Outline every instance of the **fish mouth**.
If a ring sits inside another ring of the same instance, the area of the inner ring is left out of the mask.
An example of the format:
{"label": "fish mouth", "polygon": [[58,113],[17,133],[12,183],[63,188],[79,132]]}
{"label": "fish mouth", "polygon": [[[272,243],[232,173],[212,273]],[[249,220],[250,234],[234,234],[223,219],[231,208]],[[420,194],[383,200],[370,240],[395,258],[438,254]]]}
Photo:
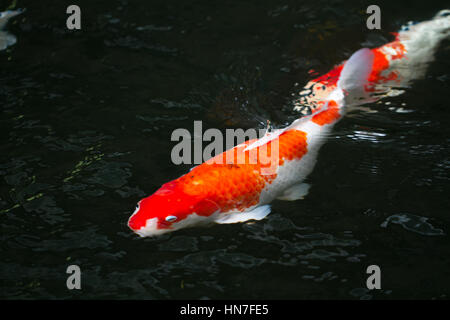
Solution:
{"label": "fish mouth", "polygon": [[173,229],[169,228],[158,228],[158,218],[152,218],[147,220],[145,226],[141,226],[140,228],[133,228],[130,224],[131,216],[130,219],[128,223],[129,228],[135,233],[141,237],[150,237],[157,236],[173,231]]}
{"label": "fish mouth", "polygon": [[159,229],[150,231],[142,230],[145,228],[142,228],[138,230],[133,230],[135,234],[139,235],[139,237],[144,238],[148,238],[157,237],[170,232],[174,230],[166,229]]}

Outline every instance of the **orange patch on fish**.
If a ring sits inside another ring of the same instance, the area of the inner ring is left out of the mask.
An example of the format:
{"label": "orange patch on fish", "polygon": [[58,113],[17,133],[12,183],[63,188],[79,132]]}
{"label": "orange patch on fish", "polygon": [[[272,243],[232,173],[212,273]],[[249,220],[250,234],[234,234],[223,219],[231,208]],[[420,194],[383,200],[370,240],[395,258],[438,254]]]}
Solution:
{"label": "orange patch on fish", "polygon": [[328,109],[321,112],[312,117],[312,121],[320,126],[332,123],[338,119],[339,119],[341,115],[340,116],[339,109],[337,103],[333,100],[332,100],[328,102]]}
{"label": "orange patch on fish", "polygon": [[[229,150],[217,156],[194,168],[188,173],[176,180],[184,192],[189,195],[201,195],[207,198],[210,202],[199,205],[197,209],[199,215],[206,214],[211,214],[212,203],[223,212],[231,210],[242,211],[251,206],[258,204],[260,195],[265,186],[273,181],[277,177],[276,168],[287,160],[301,159],[307,151],[306,133],[298,130],[290,130],[284,132],[274,139],[263,145],[244,151],[246,147],[252,144],[256,140],[251,140],[240,146]],[[263,174],[263,169],[271,168],[271,164],[275,166],[272,174]],[[276,155],[275,147],[279,147]]]}
{"label": "orange patch on fish", "polygon": [[395,80],[397,79],[398,75],[396,72],[392,72],[385,76],[381,76],[382,72],[388,69],[390,65],[389,61],[383,49],[388,48],[395,50],[395,54],[390,56],[392,60],[404,58],[406,50],[403,44],[399,41],[394,41],[382,47],[371,50],[374,54],[374,59],[373,64],[372,71],[368,79],[369,81],[374,83],[379,82],[385,82]]}
{"label": "orange patch on fish", "polygon": [[301,159],[307,151],[307,139],[305,131],[295,130],[290,130],[285,132],[279,136],[279,153],[280,165],[284,164],[284,160],[288,160]]}
{"label": "orange patch on fish", "polygon": [[327,86],[336,86],[337,82],[339,79],[340,74],[344,66],[344,64],[342,64],[334,68],[329,72],[313,80],[315,82],[319,82]]}

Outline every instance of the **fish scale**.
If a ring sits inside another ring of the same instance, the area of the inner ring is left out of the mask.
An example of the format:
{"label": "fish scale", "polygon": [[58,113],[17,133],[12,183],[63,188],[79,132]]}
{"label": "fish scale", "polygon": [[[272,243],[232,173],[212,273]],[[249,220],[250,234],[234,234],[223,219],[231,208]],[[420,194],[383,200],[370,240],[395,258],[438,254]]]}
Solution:
{"label": "fish scale", "polygon": [[[176,180],[187,194],[199,196],[206,196],[217,204],[218,208],[223,211],[232,210],[237,210],[242,211],[258,203],[261,192],[266,185],[271,183],[276,178],[277,174],[265,175],[261,172],[262,168],[268,166],[261,163],[259,157],[256,157],[255,164],[250,163],[251,150],[244,151],[244,148],[249,145],[252,141],[247,142],[225,152],[196,167],[187,174]],[[278,162],[277,166],[283,165],[285,160],[299,159],[307,152],[306,133],[302,131],[292,130],[283,133],[275,140],[269,142],[267,149],[268,157],[274,143],[278,143],[280,151],[278,157]],[[220,164],[214,163],[214,161],[223,160],[224,156],[227,159],[232,158],[235,164]],[[238,160],[241,154],[245,159],[244,163],[239,164]],[[262,147],[257,147],[254,154],[259,155],[261,151]]]}

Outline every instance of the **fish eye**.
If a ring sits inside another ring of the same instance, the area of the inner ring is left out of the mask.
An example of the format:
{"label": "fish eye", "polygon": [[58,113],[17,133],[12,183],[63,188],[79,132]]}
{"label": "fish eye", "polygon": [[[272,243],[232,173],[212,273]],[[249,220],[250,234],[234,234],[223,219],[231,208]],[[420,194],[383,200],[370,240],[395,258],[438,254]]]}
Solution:
{"label": "fish eye", "polygon": [[140,208],[140,204],[142,200],[140,201],[136,204],[136,209],[139,209]]}
{"label": "fish eye", "polygon": [[168,222],[172,222],[178,219],[177,218],[176,216],[168,216],[164,219]]}

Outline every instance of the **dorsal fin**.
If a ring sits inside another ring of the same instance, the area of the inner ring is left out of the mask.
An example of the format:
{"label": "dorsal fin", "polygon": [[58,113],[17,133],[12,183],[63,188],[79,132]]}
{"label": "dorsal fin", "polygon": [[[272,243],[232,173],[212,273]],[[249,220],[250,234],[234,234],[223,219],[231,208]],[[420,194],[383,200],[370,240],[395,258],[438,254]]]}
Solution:
{"label": "dorsal fin", "polygon": [[329,100],[335,100],[341,102],[344,96],[343,92],[351,93],[353,91],[359,91],[359,89],[363,89],[372,70],[374,55],[370,49],[364,48],[354,53],[345,64],[339,78],[337,85],[338,88],[333,91],[326,99],[327,104],[316,113],[306,116],[296,120],[289,126],[284,129],[276,130],[259,139],[245,148],[244,151],[250,150],[265,144],[274,139],[284,132],[298,127],[302,124],[309,121],[312,117],[314,115],[327,110]]}
{"label": "dorsal fin", "polygon": [[337,85],[338,88],[349,93],[354,90],[357,90],[364,87],[368,80],[368,78],[371,72],[374,58],[374,53],[370,49],[364,48],[355,52],[349,59],[345,64],[338,80]]}

